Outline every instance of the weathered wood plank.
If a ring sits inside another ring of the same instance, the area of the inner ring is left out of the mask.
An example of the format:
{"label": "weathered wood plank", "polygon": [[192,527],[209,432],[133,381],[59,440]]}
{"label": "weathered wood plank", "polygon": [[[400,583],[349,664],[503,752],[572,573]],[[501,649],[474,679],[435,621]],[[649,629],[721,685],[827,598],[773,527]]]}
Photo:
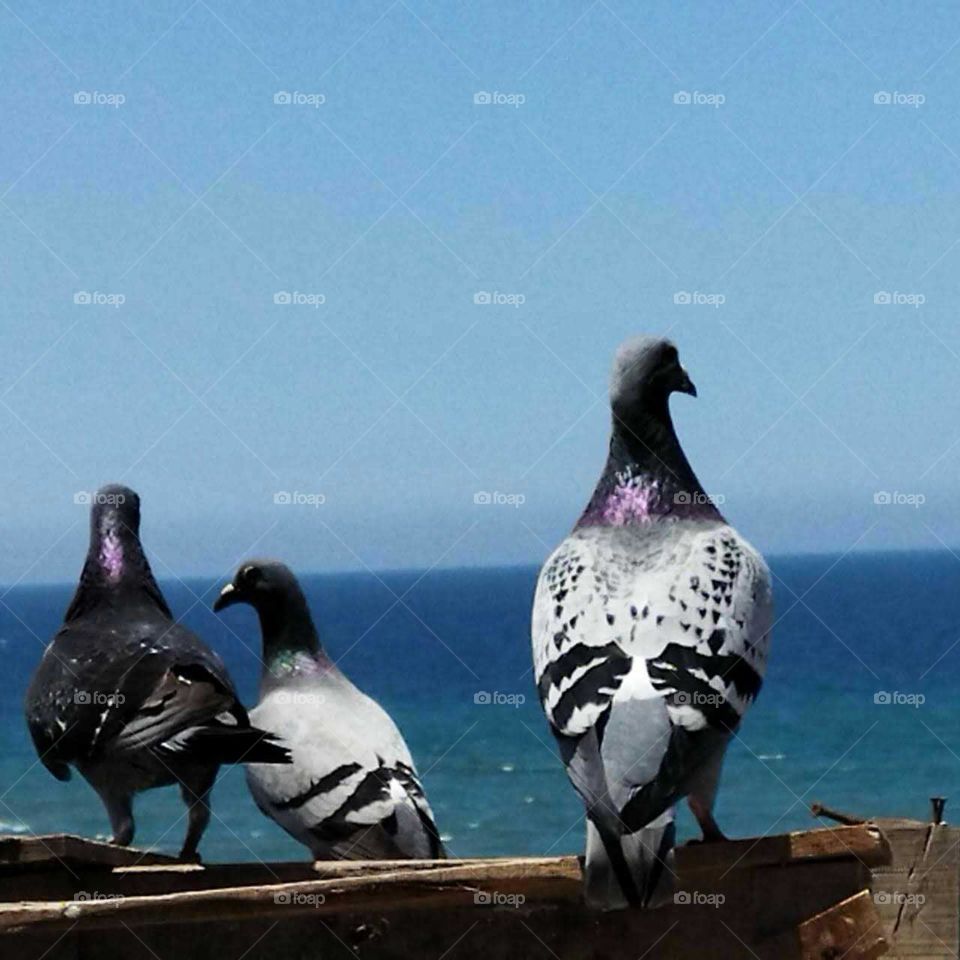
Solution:
{"label": "weathered wood plank", "polygon": [[476,895],[579,901],[581,894],[581,872],[576,858],[557,858],[545,861],[535,859],[435,868],[431,871],[404,869],[371,874],[291,883],[204,889],[144,896],[128,896],[96,890],[86,892],[87,900],[63,902],[41,901],[0,904],[0,930],[24,926],[65,928],[77,925],[102,927],[202,920],[214,917],[219,921],[258,915],[286,917],[305,912],[316,916],[343,911],[417,909],[442,905],[464,906],[475,902]]}
{"label": "weathered wood plank", "polygon": [[893,856],[891,865],[874,871],[873,889],[875,902],[890,945],[890,956],[899,960],[943,960],[957,957],[960,946],[960,919],[957,914],[960,901],[960,829],[946,825],[901,820],[880,822],[890,844]]}
{"label": "weathered wood plank", "polygon": [[719,843],[691,844],[678,848],[676,852],[676,864],[679,871],[717,870],[722,871],[766,865],[782,865],[805,860],[821,860],[835,858],[853,858],[870,867],[889,863],[890,851],[879,828],[873,822],[854,825],[793,832],[774,836],[736,840]]}
{"label": "weathered wood plank", "polygon": [[778,960],[786,956],[798,956],[805,960],[873,960],[888,952],[882,934],[883,927],[876,910],[870,890],[863,890],[800,924],[797,928],[761,942],[757,946],[758,960]]}
{"label": "weathered wood plank", "polygon": [[[679,852],[678,897],[660,909],[597,913],[584,907],[579,857],[337,863],[187,865],[176,863],[109,865],[92,862],[68,871],[54,861],[39,871],[24,863],[20,879],[42,895],[0,904],[0,943],[56,960],[153,960],[152,954],[197,957],[199,929],[214,932],[218,952],[245,954],[247,960],[269,960],[288,955],[308,960],[327,960],[348,950],[364,960],[438,956],[455,949],[457,960],[512,960],[517,956],[552,954],[559,960],[606,960],[643,955],[649,960],[757,960],[759,943],[777,946],[776,960],[806,960],[828,956],[808,953],[815,933],[800,933],[805,923],[820,915],[820,940],[849,947],[848,960],[877,956],[875,938],[842,940],[852,926],[860,934],[879,921],[872,901],[851,903],[851,912],[834,931],[831,908],[862,890],[870,875],[865,864],[890,855],[875,826],[864,825],[689,847]],[[53,889],[71,891],[82,878],[88,900],[56,899]],[[13,865],[0,878],[0,892],[16,889]]]}
{"label": "weathered wood plank", "polygon": [[31,864],[40,865],[47,864],[54,868],[64,863],[82,863],[115,866],[137,864],[177,863],[175,858],[134,848],[124,848],[109,843],[68,834],[30,835],[0,835],[0,869]]}

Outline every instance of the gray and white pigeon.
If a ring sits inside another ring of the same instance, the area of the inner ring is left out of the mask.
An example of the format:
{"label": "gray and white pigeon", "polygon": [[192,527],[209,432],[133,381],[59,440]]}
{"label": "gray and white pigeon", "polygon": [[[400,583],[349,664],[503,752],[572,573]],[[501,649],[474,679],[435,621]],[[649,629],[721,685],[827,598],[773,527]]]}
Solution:
{"label": "gray and white pigeon", "polygon": [[616,354],[611,381],[612,434],[607,462],[589,503],[572,532],[549,557],[538,579],[532,615],[532,649],[539,696],[572,783],[585,804],[587,817],[585,888],[587,902],[604,909],[661,903],[670,888],[675,806],[685,796],[707,842],[724,838],[711,814],[726,747],[760,688],[766,664],[772,620],[771,577],[762,556],[729,525],[699,483],[678,441],[669,411],[669,395],[675,391],[697,395],[671,341],[642,336],[624,343]]}
{"label": "gray and white pigeon", "polygon": [[251,726],[221,659],[194,634],[176,623],[152,574],[139,538],[140,511],[138,494],[123,486],[106,486],[95,495],[91,511],[90,545],[78,585],[62,626],[45,651],[26,694],[25,711],[30,732],[41,762],[59,780],[69,780],[72,766],[93,786],[107,809],[116,845],[128,845],[134,837],[133,794],[150,788],[178,784],[189,811],[188,826],[180,857],[197,860],[199,842],[210,818],[209,796],[220,764],[254,760],[289,764],[289,753],[269,735]]}
{"label": "gray and white pigeon", "polygon": [[409,750],[394,722],[378,704],[355,687],[323,650],[302,589],[288,566],[273,560],[250,560],[241,565],[232,582],[224,587],[213,607],[217,611],[244,601],[256,610],[261,625],[264,663],[259,703],[251,712],[251,721],[282,738],[292,751],[293,764],[283,768],[255,763],[247,766],[247,782],[258,808],[309,849],[315,859],[439,859],[446,855]]}

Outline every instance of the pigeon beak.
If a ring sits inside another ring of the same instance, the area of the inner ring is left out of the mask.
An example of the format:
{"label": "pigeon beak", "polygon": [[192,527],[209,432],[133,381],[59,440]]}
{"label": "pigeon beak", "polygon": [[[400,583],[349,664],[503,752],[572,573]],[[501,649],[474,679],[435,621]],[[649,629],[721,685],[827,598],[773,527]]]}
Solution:
{"label": "pigeon beak", "polygon": [[680,367],[680,375],[676,391],[684,393],[697,398],[697,390],[695,385],[692,381],[687,371],[684,367]]}
{"label": "pigeon beak", "polygon": [[219,595],[213,605],[213,612],[219,612],[227,607],[240,601],[240,597],[239,592],[232,582],[226,584],[221,590]]}

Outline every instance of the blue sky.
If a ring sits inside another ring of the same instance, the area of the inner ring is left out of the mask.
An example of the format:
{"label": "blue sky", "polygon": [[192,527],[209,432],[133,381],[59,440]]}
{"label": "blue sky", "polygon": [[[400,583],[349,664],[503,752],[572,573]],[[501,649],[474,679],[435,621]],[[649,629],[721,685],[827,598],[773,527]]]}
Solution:
{"label": "blue sky", "polygon": [[[85,552],[86,510],[74,494],[120,479],[142,494],[145,538],[161,575],[224,572],[249,552],[274,554],[308,570],[538,562],[566,531],[587,499],[606,452],[606,373],[616,343],[637,331],[670,333],[701,394],[674,399],[678,432],[703,483],[749,540],[771,553],[956,545],[960,432],[955,395],[960,363],[956,269],[960,255],[960,26],[949,4],[783,2],[442,4],[411,0],[267,6],[183,0],[140,8],[113,2],[82,9],[12,2],[1,7],[0,273],[4,292],[0,385],[4,546],[0,580],[28,582],[72,578]],[[518,495],[521,505],[474,504],[478,491]],[[274,504],[281,490],[315,503]]]}

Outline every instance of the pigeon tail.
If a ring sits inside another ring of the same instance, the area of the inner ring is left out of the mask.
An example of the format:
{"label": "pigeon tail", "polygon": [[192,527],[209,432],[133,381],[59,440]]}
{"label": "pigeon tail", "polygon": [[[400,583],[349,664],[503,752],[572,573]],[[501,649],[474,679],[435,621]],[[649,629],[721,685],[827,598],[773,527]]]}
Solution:
{"label": "pigeon tail", "polygon": [[226,728],[222,727],[200,727],[185,732],[164,745],[164,749],[173,752],[180,758],[193,761],[223,764],[245,764],[252,763],[275,764],[288,764],[292,762],[290,751],[280,743],[274,735],[255,727]]}
{"label": "pigeon tail", "polygon": [[588,817],[585,865],[585,899],[592,908],[603,910],[625,909],[629,906],[652,908],[666,903],[673,893],[673,849],[675,837],[674,814],[672,808],[644,828],[629,834],[616,835],[604,830]]}

